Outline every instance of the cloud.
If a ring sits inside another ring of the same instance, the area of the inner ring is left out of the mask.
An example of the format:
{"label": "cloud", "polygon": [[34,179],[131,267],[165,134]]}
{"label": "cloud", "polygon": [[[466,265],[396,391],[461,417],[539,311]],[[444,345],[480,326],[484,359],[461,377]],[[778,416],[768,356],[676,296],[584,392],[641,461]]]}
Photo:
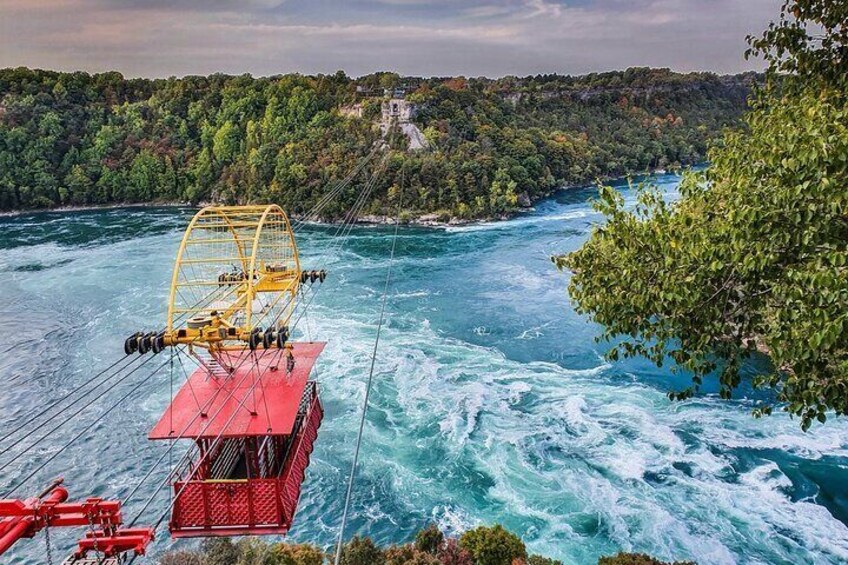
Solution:
{"label": "cloud", "polygon": [[527,0],[526,5],[529,10],[529,12],[526,17],[533,18],[542,16],[541,17],[559,18],[562,14],[562,6],[554,2],[550,2],[546,0]]}
{"label": "cloud", "polygon": [[24,65],[69,70],[99,71],[116,69],[129,76],[162,76],[219,72],[265,75],[296,71],[308,73],[345,71],[354,76],[383,69],[418,75],[494,76],[554,72],[573,74],[634,66],[662,66],[682,70],[712,70],[732,73],[752,67],[742,59],[745,35],[761,31],[779,12],[780,0],[465,0],[426,2],[415,0],[108,0],[0,0],[0,66]]}

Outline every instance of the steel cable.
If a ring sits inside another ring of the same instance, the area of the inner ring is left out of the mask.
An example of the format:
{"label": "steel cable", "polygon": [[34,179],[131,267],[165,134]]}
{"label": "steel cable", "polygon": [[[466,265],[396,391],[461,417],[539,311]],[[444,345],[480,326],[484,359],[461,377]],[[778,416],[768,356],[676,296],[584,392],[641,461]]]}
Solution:
{"label": "steel cable", "polygon": [[379,317],[371,359],[369,373],[366,383],[366,387],[353,459],[351,466],[339,534],[334,561],[335,565],[340,565],[343,539],[346,525],[359,457],[373,379],[379,343],[385,316],[389,288],[391,281],[399,227],[399,219],[402,206],[402,195],[398,208],[386,277],[383,292]]}
{"label": "steel cable", "polygon": [[[58,399],[48,405],[37,414],[26,421],[0,438],[0,444],[16,433],[39,418],[53,408],[101,376],[115,367],[120,363],[127,359],[131,355],[126,355],[115,362],[104,370],[90,378]],[[15,443],[10,446],[0,450],[0,456],[16,445],[28,436],[24,436],[23,438],[19,438]],[[114,373],[104,379],[104,382],[122,370],[126,369],[134,361],[132,360]],[[94,387],[98,388],[102,382]]]}
{"label": "steel cable", "polygon": [[[0,471],[5,469],[46,438],[66,424],[70,422],[72,417],[76,416],[96,402],[96,398],[78,410],[71,416],[67,418],[52,428],[45,434],[36,440],[0,467]],[[111,390],[125,380],[130,376],[150,362],[155,357],[150,357],[125,375],[109,387],[106,392]]]}
{"label": "steel cable", "polygon": [[[99,416],[49,457],[33,471],[12,488],[8,490],[3,494],[3,498],[9,498],[11,495],[43,469],[50,462],[81,437],[95,425],[135,392],[144,384],[150,381],[147,379],[143,379],[108,408]],[[151,373],[148,378],[152,376],[168,364],[167,360]]]}

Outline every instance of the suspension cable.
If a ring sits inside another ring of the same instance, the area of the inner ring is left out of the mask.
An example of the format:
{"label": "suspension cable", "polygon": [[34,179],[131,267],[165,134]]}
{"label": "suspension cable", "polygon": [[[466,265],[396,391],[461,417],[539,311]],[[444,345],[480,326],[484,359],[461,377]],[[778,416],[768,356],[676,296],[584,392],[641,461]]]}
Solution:
{"label": "suspension cable", "polygon": [[[363,190],[360,194],[350,212],[346,215],[343,223],[339,225],[333,237],[338,240],[318,258],[318,268],[323,269],[329,260],[329,257],[338,253],[346,243],[349,238],[359,213],[376,185],[376,177],[382,170],[384,166],[380,166],[376,171]],[[321,287],[314,288],[305,304],[299,302],[299,314],[293,327],[296,325],[305,314]],[[386,165],[384,160],[381,165]]]}
{"label": "suspension cable", "polygon": [[342,546],[346,525],[359,457],[368,407],[380,338],[384,321],[389,288],[391,281],[394,260],[399,227],[399,220],[402,207],[402,193],[401,193],[392,241],[391,249],[381,304],[379,317],[371,359],[369,373],[366,383],[365,395],[360,420],[353,460],[350,471],[338,539],[334,561],[335,565],[340,565]]}
{"label": "suspension cable", "polygon": [[[2,471],[56,431],[71,421],[73,417],[78,415],[93,404],[98,399],[94,399],[83,406],[72,415],[68,416],[53,427],[46,433],[37,439],[1,466],[0,471]],[[149,357],[136,367],[111,385],[106,392],[113,389],[151,361],[155,357]],[[54,418],[52,418],[36,428],[33,432],[40,428]],[[57,413],[62,415],[62,412]]]}
{"label": "suspension cable", "polygon": [[[116,361],[111,365],[99,373],[90,378],[58,399],[50,403],[43,409],[40,412],[7,433],[0,438],[1,443],[22,429],[39,418],[51,409],[77,392],[101,376],[115,367],[128,358],[129,354]],[[116,371],[115,374],[127,368],[132,362],[132,361]],[[14,444],[1,450],[0,455],[8,451]],[[103,380],[104,382],[115,375],[113,374]],[[24,438],[19,438],[16,443],[19,442],[27,436],[22,437]],[[99,387],[99,384],[93,388]]]}
{"label": "suspension cable", "polygon": [[[132,355],[127,355],[117,360],[108,367],[85,381],[59,398],[47,404],[42,410],[1,437],[0,444],[37,420],[42,416],[117,366]],[[81,396],[47,419],[36,427],[17,439],[11,444],[0,450],[0,455],[5,454],[53,420],[62,415],[64,411],[77,404],[111,379],[127,369],[142,358],[139,356],[134,356],[129,362],[124,364],[108,375]],[[196,307],[202,303],[208,303],[214,300],[217,291],[213,291],[196,302],[191,308]],[[30,448],[39,443],[35,442]],[[1,471],[4,467],[0,467]]]}
{"label": "suspension cable", "polygon": [[81,437],[125,400],[140,388],[144,384],[149,382],[149,376],[150,378],[169,363],[166,361],[145,378],[141,380],[129,391],[125,394],[117,401],[111,405],[94,420],[61,447],[15,486],[5,492],[2,498],[9,498],[17,490],[44,468],[50,462]]}
{"label": "suspension cable", "polygon": [[352,171],[333,188],[324,195],[315,206],[298,220],[296,220],[293,229],[299,229],[308,222],[312,218],[317,218],[320,213],[330,202],[334,198],[345,188],[349,185],[352,180],[360,173],[371,159],[376,155],[380,148],[379,140],[367,155],[356,166]]}

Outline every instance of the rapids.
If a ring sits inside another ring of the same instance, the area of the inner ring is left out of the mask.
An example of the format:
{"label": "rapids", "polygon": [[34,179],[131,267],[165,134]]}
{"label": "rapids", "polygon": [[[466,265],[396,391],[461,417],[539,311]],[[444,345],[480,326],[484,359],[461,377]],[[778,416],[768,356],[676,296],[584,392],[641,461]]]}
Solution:
{"label": "rapids", "polygon": [[[605,363],[603,344],[594,343],[599,329],[574,312],[567,295],[568,275],[555,271],[549,256],[578,247],[598,218],[589,204],[593,189],[568,190],[509,221],[441,229],[405,228],[400,231],[395,268],[348,531],[386,542],[402,542],[433,520],[450,532],[498,521],[522,536],[532,551],[581,565],[622,549],[706,564],[745,563],[837,563],[848,559],[848,422],[833,419],[805,434],[783,413],[760,421],[750,417],[751,400],[721,401],[710,392],[685,403],[670,403],[664,393],[687,380],[644,362]],[[0,218],[0,379],[0,436],[52,398],[120,358],[123,338],[137,329],[162,326],[172,265],[182,231],[193,210],[176,208],[130,208],[79,212],[29,214]],[[391,241],[391,227],[356,227],[342,252],[327,259],[329,276],[297,332],[330,343],[317,367],[326,413],[290,539],[330,545],[337,532]],[[35,493],[51,478],[63,474],[73,496],[125,497],[168,446],[144,439],[169,400],[169,378],[166,370],[145,382],[137,392],[17,493]],[[129,379],[0,473],[2,491],[51,456],[55,450],[141,379]],[[298,234],[303,269],[318,268],[335,228],[311,225]],[[6,563],[42,563],[45,545],[43,536],[18,543]],[[57,563],[82,532],[51,531]],[[154,521],[169,504],[165,488],[140,523]],[[127,507],[130,518],[155,488],[151,479]],[[666,174],[655,179],[673,199],[679,178]],[[163,531],[153,553],[173,547]],[[18,451],[0,453],[0,466]],[[631,203],[634,190],[620,186]],[[153,474],[161,482],[164,466]]]}

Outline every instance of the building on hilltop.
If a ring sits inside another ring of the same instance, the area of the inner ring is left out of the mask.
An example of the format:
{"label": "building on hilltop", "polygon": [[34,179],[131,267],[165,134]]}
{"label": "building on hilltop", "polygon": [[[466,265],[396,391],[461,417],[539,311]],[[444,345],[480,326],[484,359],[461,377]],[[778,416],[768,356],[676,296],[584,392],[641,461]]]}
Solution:
{"label": "building on hilltop", "polygon": [[382,117],[380,126],[384,136],[387,134],[392,123],[397,123],[401,130],[409,140],[409,148],[412,150],[424,149],[428,147],[428,143],[422,132],[412,120],[415,116],[417,107],[415,105],[401,98],[391,98],[383,102],[382,107]]}
{"label": "building on hilltop", "polygon": [[401,98],[391,98],[384,101],[382,105],[382,118],[383,122],[387,122],[395,118],[400,123],[409,123],[415,116],[416,106]]}

